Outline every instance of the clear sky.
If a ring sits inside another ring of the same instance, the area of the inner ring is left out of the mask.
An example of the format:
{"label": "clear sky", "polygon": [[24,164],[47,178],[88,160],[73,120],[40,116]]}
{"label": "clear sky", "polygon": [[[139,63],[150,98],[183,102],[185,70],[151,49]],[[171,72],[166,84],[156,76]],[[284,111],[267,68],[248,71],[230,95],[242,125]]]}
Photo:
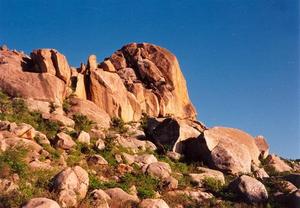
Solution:
{"label": "clear sky", "polygon": [[299,5],[298,0],[170,0],[106,0],[71,0],[67,1],[59,0],[0,0],[0,44],[6,43],[9,48],[22,50],[28,53],[36,48],[55,48],[67,56],[70,63],[75,66],[85,61],[89,54],[96,54],[100,61],[125,44],[131,42],[149,42],[167,48],[177,56],[188,84],[190,96],[198,112],[198,118],[210,127],[218,125],[240,128],[255,136],[260,134],[265,136],[271,146],[271,151],[288,158],[300,158],[300,128],[299,119],[300,115],[299,68]]}

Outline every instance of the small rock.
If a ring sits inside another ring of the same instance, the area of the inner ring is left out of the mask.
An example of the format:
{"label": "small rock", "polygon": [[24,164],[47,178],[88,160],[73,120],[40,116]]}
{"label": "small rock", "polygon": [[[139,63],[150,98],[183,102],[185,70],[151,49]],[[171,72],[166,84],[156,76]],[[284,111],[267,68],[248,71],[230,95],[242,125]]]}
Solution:
{"label": "small rock", "polygon": [[173,190],[178,188],[178,180],[171,176],[169,177],[165,179],[164,178],[163,185],[166,190]]}
{"label": "small rock", "polygon": [[122,156],[118,154],[115,154],[115,158],[118,163],[122,163],[123,161]]}
{"label": "small rock", "polygon": [[88,188],[89,184],[89,180],[88,173],[83,169],[79,166],[76,166],[72,168],[67,168],[56,175],[54,179],[54,186],[53,184],[54,189],[58,194],[58,200],[62,207],[69,207],[76,206],[79,200],[82,200],[86,195]]}
{"label": "small rock", "polygon": [[108,165],[108,163],[102,156],[98,155],[93,155],[95,156],[90,156],[87,161],[89,165]]}
{"label": "small rock", "polygon": [[78,142],[86,144],[88,144],[89,146],[90,142],[90,136],[87,132],[83,131],[81,131],[77,139],[78,141]]}
{"label": "small rock", "polygon": [[223,186],[225,184],[225,180],[224,175],[222,172],[215,170],[207,168],[202,167],[198,167],[197,170],[198,170],[202,173],[190,173],[189,175],[191,178],[192,182],[197,183],[199,187],[202,187],[203,185],[204,180],[208,179],[206,178],[211,178],[220,181],[220,182]]}
{"label": "small rock", "polygon": [[179,161],[181,158],[181,154],[177,153],[178,152],[168,151],[166,155],[171,159],[175,161]]}
{"label": "small rock", "polygon": [[253,172],[253,173],[255,177],[260,179],[269,178],[269,176],[265,170],[263,169],[265,168],[260,168],[256,170]]}
{"label": "small rock", "polygon": [[57,122],[64,126],[74,128],[75,124],[74,120],[71,119],[61,114],[55,113],[51,113],[53,114],[42,114],[42,117],[45,119],[52,121]]}
{"label": "small rock", "polygon": [[143,166],[142,171],[143,169],[143,172],[147,173],[152,176],[162,179],[167,178],[169,177],[172,171],[170,165],[168,163],[162,162],[155,162],[148,165]]}
{"label": "small rock", "polygon": [[73,140],[68,134],[61,132],[56,135],[56,147],[61,148],[65,150],[70,150],[73,146],[77,145],[76,144]]}
{"label": "small rock", "polygon": [[277,156],[275,155],[270,155],[266,158],[267,166],[268,167],[269,167],[273,169],[277,172],[287,172],[292,170],[292,168],[285,162]]}
{"label": "small rock", "polygon": [[126,174],[124,173],[129,173],[133,171],[133,168],[130,166],[126,164],[122,164],[122,163],[118,165],[117,168],[117,172],[121,174],[122,175]]}
{"label": "small rock", "polygon": [[99,151],[100,149],[100,151],[105,149],[105,144],[103,140],[102,139],[98,139],[95,144],[95,146]]}
{"label": "small rock", "polygon": [[135,196],[129,194],[123,191],[122,189],[118,188],[110,188],[112,189],[108,189],[104,191],[113,199],[110,204],[110,207],[116,208],[131,207],[131,205],[133,205],[139,203],[139,199]]}
{"label": "small rock", "polygon": [[53,200],[46,198],[34,198],[30,200],[23,206],[21,207],[24,208],[60,208],[60,207],[57,202],[56,202]]}
{"label": "small rock", "polygon": [[12,134],[13,132],[16,136],[28,139],[33,139],[35,136],[35,130],[31,125],[23,123],[19,124],[15,129],[14,127]]}
{"label": "small rock", "polygon": [[18,189],[18,185],[15,184],[14,181],[6,179],[1,179],[0,177],[0,193],[5,194],[9,193]]}
{"label": "small rock", "polygon": [[111,199],[111,197],[102,190],[100,189],[95,189],[97,190],[93,190],[90,195],[92,202],[92,206],[96,208],[110,208],[109,206]]}
{"label": "small rock", "polygon": [[140,208],[169,208],[168,204],[163,200],[161,199],[144,199],[139,205]]}

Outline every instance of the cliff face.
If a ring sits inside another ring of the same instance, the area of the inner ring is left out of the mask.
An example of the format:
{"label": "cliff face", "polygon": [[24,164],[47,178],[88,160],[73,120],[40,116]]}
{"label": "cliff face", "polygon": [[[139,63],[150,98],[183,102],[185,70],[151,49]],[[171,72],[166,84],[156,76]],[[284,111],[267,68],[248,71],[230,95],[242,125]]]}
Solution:
{"label": "cliff face", "polygon": [[64,55],[53,49],[40,49],[33,51],[29,57],[22,53],[16,51],[2,50],[0,52],[2,59],[0,81],[0,87],[5,91],[11,95],[18,95],[24,98],[31,98],[38,100],[60,103],[67,97],[73,92],[78,98],[92,100],[99,108],[107,112],[110,117],[118,117],[127,122],[132,121],[138,121],[141,117],[142,113],[155,117],[163,117],[167,115],[172,115],[179,118],[196,118],[196,112],[189,98],[185,80],[175,56],[167,50],[158,46],[146,43],[138,44],[134,42],[123,47],[101,63],[97,63],[96,56],[92,54],[88,59],[88,63],[76,69],[69,66],[68,62]]}

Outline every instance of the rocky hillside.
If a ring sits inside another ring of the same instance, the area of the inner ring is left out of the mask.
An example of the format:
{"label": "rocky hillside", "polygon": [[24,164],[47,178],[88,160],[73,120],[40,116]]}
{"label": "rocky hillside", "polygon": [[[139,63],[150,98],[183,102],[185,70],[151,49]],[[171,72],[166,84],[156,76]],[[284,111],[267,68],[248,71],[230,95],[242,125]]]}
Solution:
{"label": "rocky hillside", "polygon": [[77,68],[70,66],[65,56],[54,49],[36,49],[28,56],[22,52],[1,47],[0,54],[0,207],[45,208],[73,207],[88,208],[115,208],[129,207],[152,208],[221,207],[282,207],[295,208],[300,207],[300,162],[285,159],[269,153],[268,143],[263,136],[254,137],[239,129],[224,127],[207,127],[201,122],[196,120],[196,111],[189,98],[185,80],[175,56],[166,49],[147,43],[131,43],[118,50],[99,64],[95,55],[89,56],[86,63]]}

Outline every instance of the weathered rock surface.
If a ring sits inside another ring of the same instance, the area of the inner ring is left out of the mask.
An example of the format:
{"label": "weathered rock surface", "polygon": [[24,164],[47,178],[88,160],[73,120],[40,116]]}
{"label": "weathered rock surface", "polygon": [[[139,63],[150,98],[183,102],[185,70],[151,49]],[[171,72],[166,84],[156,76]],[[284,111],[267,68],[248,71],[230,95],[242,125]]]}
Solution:
{"label": "weathered rock surface", "polygon": [[138,120],[141,116],[141,110],[133,94],[127,91],[127,90],[123,84],[121,78],[117,74],[104,71],[100,69],[96,69],[91,71],[90,79],[91,83],[90,90],[90,99],[98,106],[103,109],[112,117],[118,117],[122,118],[125,122]]}
{"label": "weathered rock surface", "polygon": [[56,135],[56,147],[63,148],[61,149],[68,150],[72,148],[72,147],[76,145],[76,144],[71,137],[67,134],[63,132],[61,132]]}
{"label": "weathered rock surface", "polygon": [[127,207],[131,207],[131,205],[137,204],[139,201],[139,199],[135,196],[129,194],[123,191],[122,189],[118,188],[111,188],[104,191],[112,198],[110,199],[113,199],[110,204],[110,207],[117,208]]}
{"label": "weathered rock surface", "polygon": [[95,189],[97,190],[93,190],[90,195],[92,202],[91,202],[93,207],[96,208],[110,208],[109,203],[110,205],[111,199],[111,197],[102,190],[100,189]]}
{"label": "weathered rock surface", "polygon": [[10,51],[0,51],[0,56],[4,58],[6,64],[0,64],[0,88],[5,92],[14,97],[31,98],[36,100],[49,101],[53,102],[62,103],[63,100],[66,94],[66,87],[65,82],[56,76],[52,74],[48,73],[34,73],[33,61],[22,53]]}
{"label": "weathered rock surface", "polygon": [[78,142],[83,143],[89,145],[90,143],[90,137],[89,133],[85,132],[86,131],[81,131],[77,139]]}
{"label": "weathered rock surface", "polygon": [[96,104],[90,101],[77,98],[73,97],[74,98],[69,98],[69,102],[71,106],[68,115],[71,116],[77,113],[81,114],[86,116],[91,120],[102,126],[104,128],[109,128],[110,124],[110,118],[108,114],[103,110],[99,108]]}
{"label": "weathered rock surface", "polygon": [[187,140],[185,146],[186,144],[186,149],[185,154],[189,157],[193,157],[194,159],[203,160],[207,162],[211,166],[218,169],[235,174],[240,173],[246,173],[251,172],[251,162],[254,162],[254,164],[260,164],[259,159],[259,151],[252,136],[240,130],[231,128],[221,127],[215,127],[204,131],[204,133],[199,136],[197,140]]}
{"label": "weathered rock surface", "polygon": [[56,193],[57,191],[58,195],[58,200],[62,207],[72,207],[77,205],[77,203],[85,197],[88,189],[89,184],[89,180],[88,173],[83,169],[79,166],[76,166],[72,168],[67,168],[61,172],[56,176],[55,177],[53,186]]}
{"label": "weathered rock surface", "polygon": [[56,76],[62,80],[68,85],[70,80],[71,74],[71,70],[66,58],[66,57],[54,49],[37,49],[39,50],[35,50],[31,53],[31,57],[33,61],[34,65],[33,69],[35,72],[44,73],[48,73],[53,75]]}
{"label": "weathered rock surface", "polygon": [[156,148],[156,147],[152,142],[148,141],[139,140],[135,138],[131,137],[128,137],[126,138],[119,135],[115,140],[115,144],[121,146],[121,147],[130,149],[132,152],[136,153],[140,151],[144,151],[148,149],[151,150],[155,150]]}
{"label": "weathered rock surface", "polygon": [[277,156],[273,154],[271,155],[269,155],[266,159],[267,167],[268,167],[276,171],[277,172],[287,172],[292,170],[292,168],[285,162]]}
{"label": "weathered rock surface", "polygon": [[283,176],[284,179],[291,182],[292,183],[299,189],[300,189],[300,173],[293,173]]}
{"label": "weathered rock surface", "polygon": [[264,185],[259,181],[251,177],[246,175],[243,175],[241,176],[235,180],[229,185],[232,190],[233,191],[239,194],[249,202],[252,203],[258,203],[265,202],[268,198],[268,193]]}
{"label": "weathered rock surface", "polygon": [[145,165],[143,168],[143,172],[144,172],[150,175],[161,179],[165,179],[169,177],[172,171],[170,165],[168,163],[162,162],[155,162],[148,165]]}
{"label": "weathered rock surface", "polygon": [[258,136],[255,138],[255,142],[260,152],[260,157],[261,159],[265,159],[269,154],[269,146],[266,140],[263,136]]}
{"label": "weathered rock surface", "polygon": [[168,204],[163,200],[161,199],[144,199],[139,205],[140,208],[169,208]]}
{"label": "weathered rock surface", "polygon": [[156,119],[152,118],[153,119],[148,119],[149,123],[149,127],[147,129],[147,135],[149,135],[155,143],[158,143],[162,145],[166,145],[172,148],[173,151],[179,153],[184,153],[184,141],[190,139],[195,139],[207,128],[199,122],[186,119],[171,118],[167,118],[160,122],[157,120],[157,124],[153,124]]}
{"label": "weathered rock surface", "polygon": [[175,56],[165,49],[151,44],[144,43],[140,44],[133,43],[125,46],[121,49],[117,51],[100,65],[101,69],[94,64],[90,67],[91,74],[90,79],[91,82],[89,94],[91,100],[97,104],[100,108],[105,109],[111,117],[115,116],[120,117],[125,121],[138,120],[141,116],[141,112],[144,112],[151,116],[164,116],[171,114],[181,118],[195,118],[196,112],[189,99],[185,80],[180,69],[179,65]]}
{"label": "weathered rock surface", "polygon": [[225,178],[223,173],[219,171],[207,168],[202,167],[198,167],[197,170],[201,173],[190,173],[189,176],[191,177],[191,181],[198,184],[198,186],[202,186],[205,179],[211,178],[220,182],[220,184],[224,185],[225,183]]}
{"label": "weathered rock surface", "polygon": [[24,208],[60,208],[60,207],[57,202],[56,202],[53,200],[46,198],[34,198],[30,200],[23,206],[21,207]]}

